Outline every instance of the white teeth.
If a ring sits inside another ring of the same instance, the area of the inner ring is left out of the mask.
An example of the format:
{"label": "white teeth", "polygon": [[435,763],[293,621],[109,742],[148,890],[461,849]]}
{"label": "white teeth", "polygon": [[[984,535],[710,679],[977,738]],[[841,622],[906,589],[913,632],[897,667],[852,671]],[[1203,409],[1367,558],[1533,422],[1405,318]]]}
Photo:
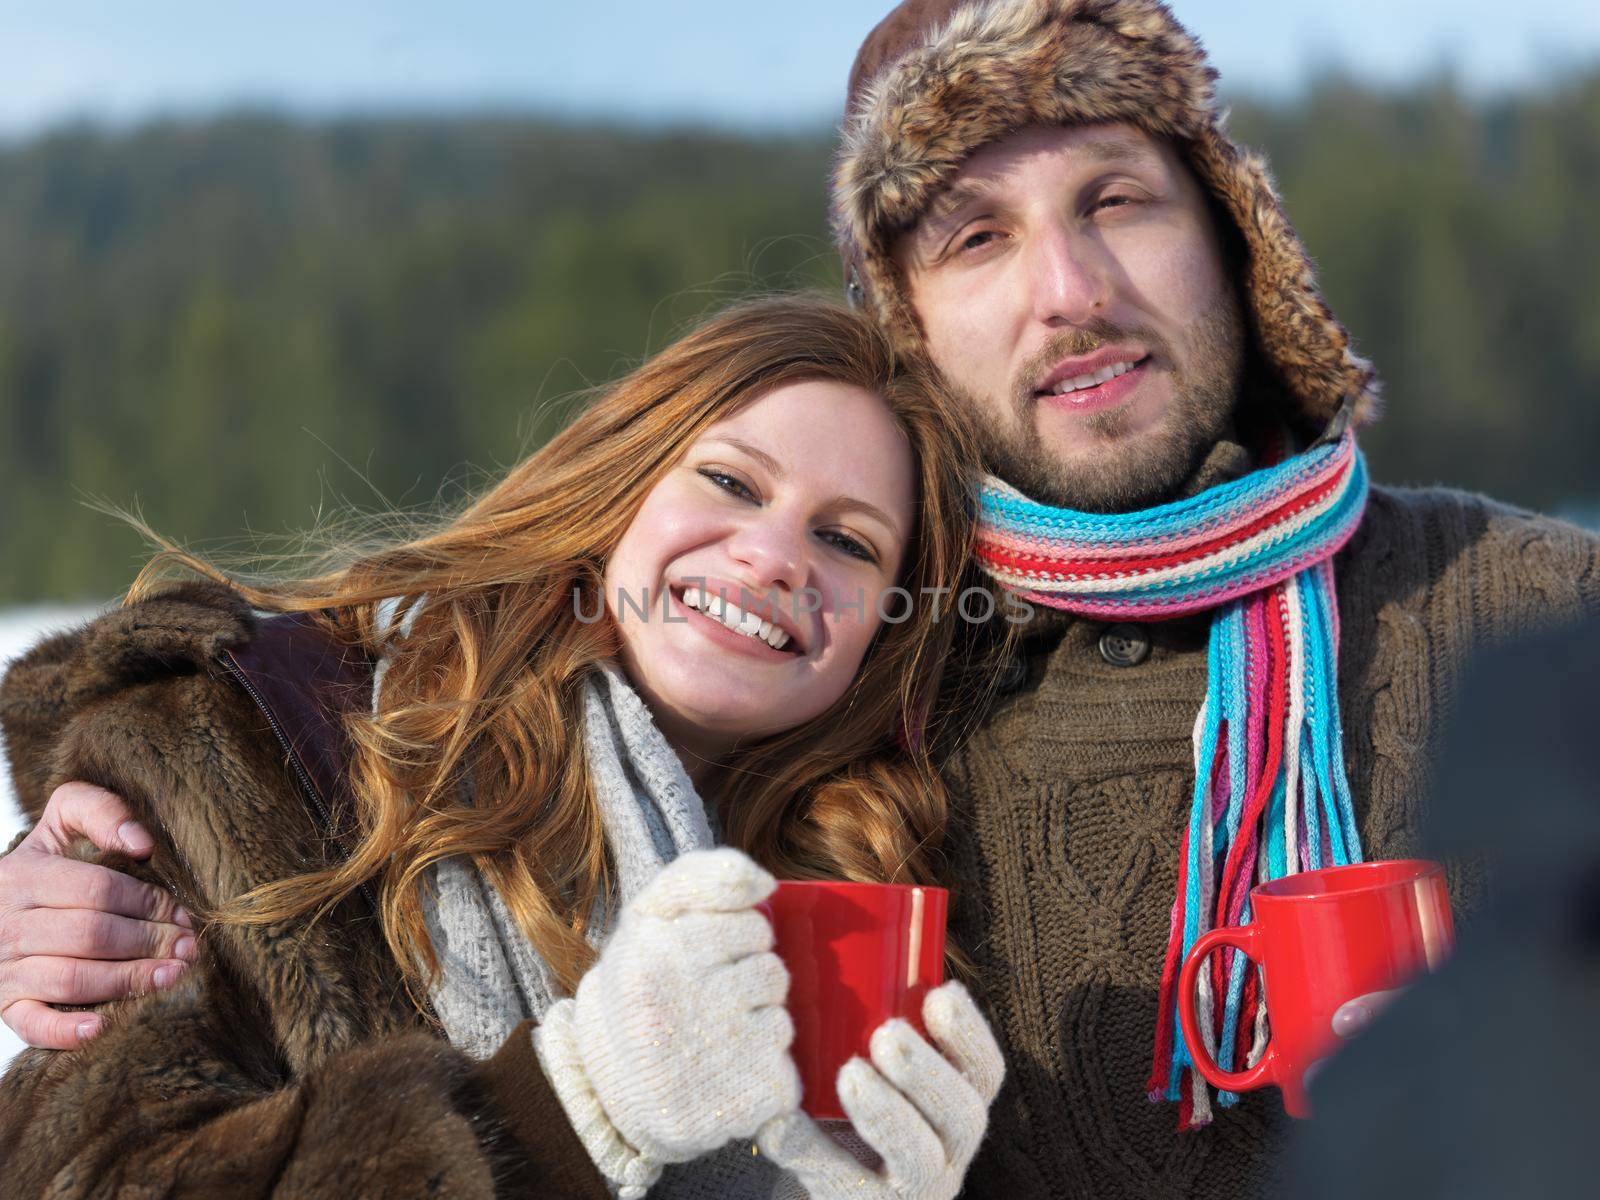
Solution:
{"label": "white teeth", "polygon": [[726,627],[745,636],[757,637],[776,649],[783,649],[791,639],[787,632],[752,613],[746,612],[725,599],[721,594],[708,596],[700,588],[686,588],[683,594],[683,604],[695,608],[715,618]]}
{"label": "white teeth", "polygon": [[1100,385],[1133,369],[1136,363],[1132,362],[1120,362],[1101,369],[1094,373],[1063,380],[1053,387],[1053,394],[1062,395],[1086,388]]}

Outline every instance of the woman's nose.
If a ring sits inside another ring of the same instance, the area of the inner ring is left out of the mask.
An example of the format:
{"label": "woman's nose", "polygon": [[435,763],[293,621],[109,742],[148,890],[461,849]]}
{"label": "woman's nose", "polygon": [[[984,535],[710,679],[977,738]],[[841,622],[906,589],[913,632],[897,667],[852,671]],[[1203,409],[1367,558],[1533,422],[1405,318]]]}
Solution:
{"label": "woman's nose", "polygon": [[795,592],[805,584],[805,531],[794,521],[776,512],[769,511],[745,525],[730,541],[728,548],[731,557],[751,575],[750,581],[765,589],[778,587]]}

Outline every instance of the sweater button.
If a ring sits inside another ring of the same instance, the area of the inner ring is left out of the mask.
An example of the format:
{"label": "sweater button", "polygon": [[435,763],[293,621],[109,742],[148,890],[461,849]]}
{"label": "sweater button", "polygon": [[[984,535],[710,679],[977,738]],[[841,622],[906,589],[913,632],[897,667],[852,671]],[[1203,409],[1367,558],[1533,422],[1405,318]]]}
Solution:
{"label": "sweater button", "polygon": [[1108,664],[1119,667],[1137,666],[1148,658],[1150,651],[1150,642],[1146,630],[1141,626],[1134,624],[1117,624],[1106,629],[1101,635],[1098,645],[1101,656]]}

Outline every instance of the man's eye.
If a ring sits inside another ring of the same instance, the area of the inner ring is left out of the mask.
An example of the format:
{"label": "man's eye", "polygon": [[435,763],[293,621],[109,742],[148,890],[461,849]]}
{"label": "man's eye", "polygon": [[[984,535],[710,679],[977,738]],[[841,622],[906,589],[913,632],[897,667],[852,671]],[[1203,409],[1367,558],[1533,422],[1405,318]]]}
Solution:
{"label": "man's eye", "polygon": [[754,501],[756,497],[751,489],[735,476],[713,468],[700,468],[699,473],[721,489],[741,498]]}
{"label": "man's eye", "polygon": [[971,234],[961,241],[956,249],[961,252],[980,248],[996,237],[995,231],[983,230]]}
{"label": "man's eye", "polygon": [[1130,206],[1138,203],[1138,198],[1134,196],[1125,194],[1111,194],[1103,197],[1094,204],[1091,211],[1097,211],[1104,208],[1118,208]]}
{"label": "man's eye", "polygon": [[876,557],[868,547],[854,537],[837,530],[826,530],[819,533],[821,538],[846,553],[865,562],[876,563]]}

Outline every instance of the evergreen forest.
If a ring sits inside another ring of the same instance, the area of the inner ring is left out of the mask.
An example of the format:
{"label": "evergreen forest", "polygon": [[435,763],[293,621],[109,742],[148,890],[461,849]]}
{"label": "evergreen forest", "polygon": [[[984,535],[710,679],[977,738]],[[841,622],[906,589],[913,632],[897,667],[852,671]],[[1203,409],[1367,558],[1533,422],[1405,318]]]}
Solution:
{"label": "evergreen forest", "polygon": [[[504,115],[303,120],[261,111],[111,129],[72,125],[0,146],[0,603],[108,598],[126,585],[146,552],[139,537],[101,508],[135,506],[155,529],[205,551],[239,550],[317,525],[342,508],[419,510],[452,503],[547,437],[587,389],[616,376],[709,310],[752,290],[839,285],[823,207],[831,133],[764,138],[686,129],[643,129]],[[1332,305],[1386,379],[1387,416],[1364,441],[1377,480],[1481,489],[1513,503],[1593,521],[1600,507],[1600,70],[1526,95],[1473,100],[1444,78],[1385,92],[1329,77],[1292,102],[1234,104],[1234,136],[1265,150]]]}

